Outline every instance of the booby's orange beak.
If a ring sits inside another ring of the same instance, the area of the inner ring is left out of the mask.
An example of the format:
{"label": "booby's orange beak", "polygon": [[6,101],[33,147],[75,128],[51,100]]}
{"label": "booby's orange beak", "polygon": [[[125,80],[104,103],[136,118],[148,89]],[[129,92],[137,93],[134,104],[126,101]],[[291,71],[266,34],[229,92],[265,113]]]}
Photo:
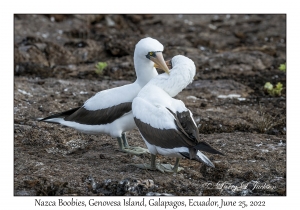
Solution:
{"label": "booby's orange beak", "polygon": [[157,68],[161,69],[167,73],[168,74],[170,73],[169,69],[163,57],[163,56],[162,52],[157,52],[156,55],[156,57],[150,57],[150,58],[154,63],[154,67]]}

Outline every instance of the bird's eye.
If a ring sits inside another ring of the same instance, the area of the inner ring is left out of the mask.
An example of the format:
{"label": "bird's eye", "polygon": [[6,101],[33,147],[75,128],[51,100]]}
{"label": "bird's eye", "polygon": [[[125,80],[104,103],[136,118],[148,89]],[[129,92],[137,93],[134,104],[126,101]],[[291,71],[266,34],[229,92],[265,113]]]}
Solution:
{"label": "bird's eye", "polygon": [[[154,57],[155,59],[156,55],[156,51],[150,51],[152,52],[148,52],[148,55],[147,53],[146,58],[150,59],[150,57]],[[158,51],[157,50],[157,52],[158,52]]]}

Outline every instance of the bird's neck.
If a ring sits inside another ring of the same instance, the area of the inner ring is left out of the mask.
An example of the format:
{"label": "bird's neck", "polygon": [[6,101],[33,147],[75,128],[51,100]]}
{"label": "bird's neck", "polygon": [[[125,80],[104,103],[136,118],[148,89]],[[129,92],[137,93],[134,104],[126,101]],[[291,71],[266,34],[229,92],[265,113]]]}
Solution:
{"label": "bird's neck", "polygon": [[135,55],[134,57],[134,64],[137,77],[137,78],[136,82],[142,87],[148,83],[152,78],[158,75],[157,71],[156,70],[152,61],[148,61],[144,59],[138,58]]}
{"label": "bird's neck", "polygon": [[171,70],[170,75],[169,75],[165,73],[161,74],[157,77],[151,81],[151,85],[152,84],[162,89],[169,95],[172,97],[174,97],[185,88],[188,84],[192,82],[192,78],[184,71],[178,71]]}

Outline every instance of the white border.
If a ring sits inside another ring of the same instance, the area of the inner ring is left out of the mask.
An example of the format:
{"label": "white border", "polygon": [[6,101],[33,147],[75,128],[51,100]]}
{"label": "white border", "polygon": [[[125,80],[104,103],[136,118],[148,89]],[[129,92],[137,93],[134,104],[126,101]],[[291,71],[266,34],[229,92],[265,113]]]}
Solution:
{"label": "white border", "polygon": [[[7,209],[13,209],[17,207],[26,208],[34,208],[34,199],[39,197],[14,197],[13,194],[13,88],[13,13],[113,13],[117,14],[122,13],[194,13],[198,14],[217,13],[237,13],[241,14],[248,13],[278,13],[287,14],[287,65],[288,69],[287,77],[288,85],[287,94],[289,98],[287,110],[287,134],[287,158],[288,162],[287,183],[287,197],[212,197],[211,199],[218,200],[222,199],[240,201],[263,200],[267,202],[267,209],[293,206],[297,206],[299,184],[297,177],[299,170],[297,152],[298,137],[299,123],[297,119],[299,111],[299,85],[298,81],[300,68],[299,57],[299,22],[300,18],[297,4],[293,1],[289,2],[285,1],[273,1],[269,0],[265,1],[260,0],[244,1],[239,0],[229,1],[230,0],[196,1],[187,0],[181,1],[153,0],[125,1],[60,1],[56,0],[46,1],[28,0],[24,1],[19,0],[15,1],[6,1],[1,3],[1,66],[1,75],[2,81],[0,85],[2,95],[1,132],[2,136],[1,141],[1,187],[0,191],[2,208]],[[169,197],[168,200],[184,200],[188,202],[189,197]],[[105,200],[122,200],[124,197],[105,197]],[[59,199],[59,197],[41,197],[46,200],[55,199]],[[87,201],[91,197],[75,197]],[[196,197],[207,201],[208,197]],[[116,209],[116,207],[111,207],[108,209]],[[141,209],[138,207],[129,209]]]}

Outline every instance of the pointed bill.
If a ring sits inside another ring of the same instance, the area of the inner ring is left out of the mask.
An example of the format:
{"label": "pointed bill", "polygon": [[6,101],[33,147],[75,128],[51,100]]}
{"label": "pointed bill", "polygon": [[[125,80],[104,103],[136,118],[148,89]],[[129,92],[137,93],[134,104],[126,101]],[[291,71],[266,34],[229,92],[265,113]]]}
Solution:
{"label": "pointed bill", "polygon": [[157,68],[161,69],[167,73],[168,74],[170,73],[169,69],[163,57],[163,56],[162,52],[157,52],[156,55],[156,57],[152,57],[150,58],[156,65],[153,66],[156,68]]}
{"label": "pointed bill", "polygon": [[[169,69],[172,69],[172,65],[171,60],[168,60],[164,62],[166,63],[166,64]],[[159,66],[155,63],[154,62],[154,67],[160,69],[160,66]]]}

